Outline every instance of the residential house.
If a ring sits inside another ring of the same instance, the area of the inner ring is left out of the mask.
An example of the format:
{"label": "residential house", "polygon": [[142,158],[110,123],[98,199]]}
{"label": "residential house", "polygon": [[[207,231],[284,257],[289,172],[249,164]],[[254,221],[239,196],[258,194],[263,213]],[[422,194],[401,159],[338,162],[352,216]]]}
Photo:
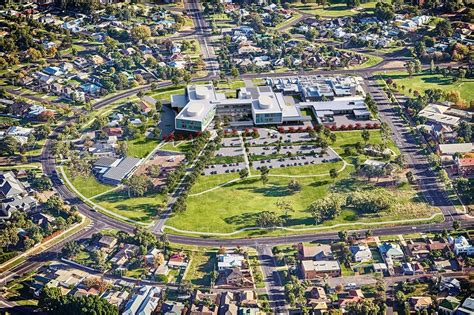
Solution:
{"label": "residential house", "polygon": [[126,304],[122,313],[124,315],[149,315],[154,314],[157,310],[159,302],[162,296],[162,292],[160,288],[147,285],[140,287],[130,300],[128,300]]}
{"label": "residential house", "polygon": [[438,147],[438,151],[440,155],[443,160],[452,160],[454,155],[457,154],[462,154],[474,152],[474,143],[453,143],[449,144],[439,144]]}
{"label": "residential house", "polygon": [[299,243],[298,246],[298,255],[299,259],[304,260],[326,260],[333,259],[333,254],[330,245],[322,244],[324,245],[308,245],[303,243]]}
{"label": "residential house", "polygon": [[104,235],[98,240],[98,244],[101,249],[107,252],[109,252],[114,248],[117,243],[117,238],[116,238],[112,236]]}
{"label": "residential house", "polygon": [[19,143],[23,145],[27,143],[28,141],[28,137],[33,133],[33,129],[31,128],[27,128],[19,126],[11,126],[6,130],[5,135],[6,136],[11,136],[15,138]]}
{"label": "residential house", "polygon": [[182,315],[185,309],[185,305],[183,303],[174,301],[166,301],[161,305],[160,314],[167,315]]}
{"label": "residential house", "polygon": [[462,235],[455,238],[450,237],[449,240],[453,247],[453,251],[454,251],[456,255],[466,254],[467,255],[474,255],[474,246],[470,244],[468,240],[463,236]]}
{"label": "residential house", "polygon": [[398,260],[403,259],[404,255],[403,251],[402,250],[398,244],[385,242],[383,244],[379,245],[379,250],[382,256],[391,258],[393,260]]}
{"label": "residential house", "polygon": [[458,309],[456,314],[459,315],[470,315],[474,314],[474,299],[473,297],[469,297],[467,298],[466,298]]}
{"label": "residential house", "polygon": [[318,278],[323,277],[326,275],[334,277],[337,277],[341,275],[341,267],[337,261],[320,261],[304,260],[301,262],[300,269],[302,274],[305,279],[309,280]]}
{"label": "residential house", "polygon": [[169,258],[168,265],[170,268],[177,269],[186,269],[188,265],[188,260],[189,260],[187,256],[184,252],[176,252],[172,254],[171,254]]}
{"label": "residential house", "polygon": [[245,260],[244,256],[239,254],[231,254],[228,253],[224,254],[218,255],[217,260],[218,270],[221,271],[227,269],[238,268],[242,268],[243,264]]}
{"label": "residential house", "polygon": [[409,299],[409,303],[411,307],[414,311],[421,311],[425,309],[428,309],[433,303],[431,297],[412,297]]}
{"label": "residential house", "polygon": [[219,310],[218,314],[221,315],[221,314],[226,315],[237,315],[238,313],[238,308],[237,303],[236,294],[232,292],[225,292],[221,294],[220,301]]}
{"label": "residential house", "polygon": [[471,176],[474,172],[474,158],[459,158],[455,160],[455,164],[457,169],[460,176],[467,177]]}
{"label": "residential house", "polygon": [[371,261],[372,259],[372,253],[370,249],[367,245],[363,244],[360,244],[356,245],[350,246],[350,250],[352,254],[353,260],[355,262],[364,262]]}
{"label": "residential house", "polygon": [[452,296],[448,296],[443,300],[439,303],[438,310],[438,314],[443,315],[452,315],[456,314],[457,310],[461,303],[458,299]]}
{"label": "residential house", "polygon": [[28,211],[36,207],[37,203],[36,199],[29,195],[25,187],[15,176],[12,171],[6,172],[0,172],[0,198],[1,202],[0,211],[0,219],[9,219],[14,211]]}
{"label": "residential house", "polygon": [[439,291],[440,293],[444,293],[450,296],[456,296],[460,294],[461,292],[461,285],[460,281],[455,278],[447,277],[441,277],[439,281]]}
{"label": "residential house", "polygon": [[218,315],[218,307],[220,303],[220,294],[216,293],[211,293],[203,292],[199,290],[196,290],[193,295],[192,300],[195,303],[192,303],[189,315]]}
{"label": "residential house", "polygon": [[131,244],[124,244],[120,249],[110,260],[110,261],[115,268],[116,269],[122,269],[129,259],[135,256],[138,251],[138,246]]}
{"label": "residential house", "polygon": [[[249,270],[243,270],[239,268],[233,268],[231,269],[226,269],[220,273],[221,278],[223,278],[223,285],[232,287],[243,288],[253,287],[253,283],[251,274],[250,274]],[[222,281],[218,281],[218,283],[222,283]]]}

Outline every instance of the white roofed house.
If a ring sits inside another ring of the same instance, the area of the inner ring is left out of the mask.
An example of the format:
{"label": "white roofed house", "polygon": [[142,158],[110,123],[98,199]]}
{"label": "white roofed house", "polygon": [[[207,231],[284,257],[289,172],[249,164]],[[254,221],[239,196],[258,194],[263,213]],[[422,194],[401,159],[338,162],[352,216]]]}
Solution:
{"label": "white roofed house", "polygon": [[353,261],[356,262],[364,262],[371,261],[372,259],[372,254],[370,249],[367,245],[363,244],[357,244],[359,245],[354,245],[350,247],[350,250],[353,256]]}
{"label": "white roofed house", "polygon": [[223,254],[218,256],[218,270],[222,270],[236,268],[242,268],[243,263],[245,259],[243,255],[237,254]]}
{"label": "white roofed house", "polygon": [[439,144],[438,147],[438,151],[440,155],[443,160],[452,160],[454,155],[458,153],[458,154],[462,154],[474,152],[474,143],[453,143],[451,144]]}
{"label": "white roofed house", "polygon": [[37,200],[33,197],[28,195],[28,193],[25,187],[15,176],[10,170],[9,172],[0,173],[0,219],[9,219],[14,211],[28,211],[32,209],[37,205]]}
{"label": "white roofed house", "polygon": [[160,288],[147,285],[139,287],[137,291],[127,302],[124,307],[122,314],[125,315],[147,315],[154,314],[158,307],[160,299],[162,298],[162,292]]}

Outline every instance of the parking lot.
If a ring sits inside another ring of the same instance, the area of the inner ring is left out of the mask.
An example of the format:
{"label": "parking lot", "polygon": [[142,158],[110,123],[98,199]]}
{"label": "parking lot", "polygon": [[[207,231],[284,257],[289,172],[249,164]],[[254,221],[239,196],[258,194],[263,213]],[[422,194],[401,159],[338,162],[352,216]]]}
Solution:
{"label": "parking lot", "polygon": [[238,163],[220,164],[208,165],[203,172],[204,175],[222,174],[229,173],[237,173],[242,169],[246,168],[246,167],[245,163],[241,162],[242,163]]}
{"label": "parking lot", "polygon": [[249,155],[258,155],[263,156],[261,155],[281,154],[285,155],[289,154],[296,155],[306,155],[318,153],[322,150],[316,145],[308,144],[310,145],[282,145],[280,150],[278,151],[276,146],[269,146],[249,147]]}

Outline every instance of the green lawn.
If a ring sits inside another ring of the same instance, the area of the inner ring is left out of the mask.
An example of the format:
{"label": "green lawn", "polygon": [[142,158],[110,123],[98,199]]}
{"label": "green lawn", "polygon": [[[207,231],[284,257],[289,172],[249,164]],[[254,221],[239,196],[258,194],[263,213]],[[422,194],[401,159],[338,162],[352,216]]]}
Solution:
{"label": "green lawn", "polygon": [[[255,226],[255,221],[258,213],[266,210],[275,211],[281,215],[283,214],[274,203],[280,200],[285,200],[291,203],[295,211],[290,213],[285,226],[298,227],[314,227],[314,222],[307,208],[313,201],[326,195],[333,181],[329,176],[296,179],[302,186],[302,191],[293,194],[286,189],[291,178],[270,176],[269,181],[265,186],[258,177],[250,178],[242,181],[238,181],[201,195],[188,197],[188,209],[183,213],[172,217],[166,224],[180,229],[207,232],[231,232],[241,228]],[[426,207],[420,203],[415,205],[411,203],[415,195],[409,186],[405,191],[393,190],[397,198],[397,204],[404,205],[376,215],[359,213],[352,209],[344,209],[340,216],[322,224],[326,226],[342,223],[368,222],[423,217],[433,214],[433,209]],[[363,180],[348,179],[353,167],[349,167],[339,175],[339,180],[335,183],[338,191],[350,191],[357,188],[361,189],[365,187],[371,189]],[[202,176],[198,181],[197,185],[210,186],[202,183],[216,175],[206,177]],[[225,180],[220,178],[221,183]]]}
{"label": "green lawn", "polygon": [[409,94],[409,88],[414,91],[423,92],[427,89],[440,89],[446,92],[456,90],[460,92],[462,98],[468,102],[474,99],[474,79],[464,79],[463,81],[453,82],[452,77],[445,78],[440,74],[432,74],[428,71],[424,71],[423,73],[414,75],[410,78],[408,74],[404,71],[395,71],[393,72],[379,73],[380,78],[385,80],[391,78],[399,86],[405,85],[405,90],[400,91],[407,95],[414,96]]}
{"label": "green lawn", "polygon": [[86,177],[84,176],[72,176],[71,171],[65,166],[64,170],[68,178],[74,187],[83,195],[88,198],[92,197],[101,193],[105,192],[114,188],[114,186],[106,185],[99,182],[92,174]]}
{"label": "green lawn", "polygon": [[177,141],[175,142],[168,142],[164,144],[161,148],[161,150],[174,152],[185,153],[189,150],[190,147],[192,142],[190,141]]}
{"label": "green lawn", "polygon": [[[361,136],[362,131],[356,131],[339,131],[335,132],[337,138],[335,142],[329,145],[338,153],[341,154],[344,152],[344,147],[349,146],[354,146],[358,142],[365,143]],[[379,130],[369,130],[370,136],[370,140],[369,138],[368,144],[382,144],[383,140],[382,136]],[[392,149],[396,154],[400,154],[399,150],[390,138],[387,142],[388,148]]]}
{"label": "green lawn", "polygon": [[151,222],[153,217],[156,216],[158,207],[162,205],[164,200],[162,195],[155,193],[140,197],[134,197],[128,198],[128,195],[126,191],[113,191],[93,199],[94,202],[115,213],[133,220],[144,223],[148,223]]}
{"label": "green lawn", "polygon": [[366,62],[362,63],[362,64],[351,67],[349,68],[352,69],[363,69],[375,66],[376,65],[383,61],[383,58],[381,57],[368,54],[360,54],[368,58]]}
{"label": "green lawn", "polygon": [[325,17],[335,17],[352,16],[356,14],[363,13],[371,13],[375,7],[377,1],[373,1],[361,4],[358,8],[348,8],[344,1],[330,1],[331,5],[324,7],[315,3],[307,3],[305,4],[301,3],[297,3],[291,6],[294,8],[304,11],[304,12]]}
{"label": "green lawn", "polygon": [[159,144],[159,140],[155,139],[145,138],[145,135],[141,135],[136,138],[137,139],[129,140],[127,142],[128,148],[127,155],[130,156],[139,158],[143,158],[145,157]]}
{"label": "green lawn", "polygon": [[161,100],[165,102],[169,102],[170,100],[171,95],[176,94],[184,94],[184,86],[169,86],[171,87],[162,88],[148,92],[147,95],[148,95],[158,100]]}

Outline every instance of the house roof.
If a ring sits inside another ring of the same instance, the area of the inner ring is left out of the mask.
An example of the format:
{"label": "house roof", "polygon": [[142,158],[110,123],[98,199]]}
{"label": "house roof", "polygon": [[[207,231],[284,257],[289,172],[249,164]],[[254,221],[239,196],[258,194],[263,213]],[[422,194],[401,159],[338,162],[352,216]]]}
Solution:
{"label": "house roof", "polygon": [[309,245],[304,244],[300,245],[300,254],[304,257],[313,257],[321,254],[325,256],[328,256],[332,254],[331,247],[330,245]]}
{"label": "house roof", "polygon": [[8,198],[16,196],[21,194],[26,193],[25,189],[23,185],[20,181],[18,181],[13,173],[14,172],[8,171],[10,172],[0,173],[0,196],[3,196],[3,198]]}
{"label": "house roof", "polygon": [[140,163],[141,159],[137,158],[130,157],[126,157],[121,159],[120,160],[116,165],[115,167],[111,167],[103,174],[103,178],[111,180],[115,180],[120,181],[124,178]]}
{"label": "house roof", "polygon": [[458,160],[458,165],[462,167],[467,167],[474,166],[474,158],[462,158]]}
{"label": "house roof", "polygon": [[466,153],[473,152],[474,150],[474,143],[452,143],[450,144],[441,144],[439,145],[439,149],[443,155],[451,155],[457,153]]}

